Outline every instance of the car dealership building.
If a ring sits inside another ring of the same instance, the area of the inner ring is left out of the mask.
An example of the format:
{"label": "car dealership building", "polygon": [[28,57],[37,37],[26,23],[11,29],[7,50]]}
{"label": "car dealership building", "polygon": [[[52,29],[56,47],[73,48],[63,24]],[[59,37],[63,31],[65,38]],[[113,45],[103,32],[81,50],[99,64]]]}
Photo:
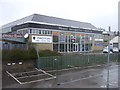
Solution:
{"label": "car dealership building", "polygon": [[100,30],[91,24],[89,23],[82,22],[65,19],[48,16],[38,14],[34,14],[26,17],[15,21],[2,26],[2,39],[1,39],[3,46],[2,48],[4,49],[21,48],[26,49],[30,46],[33,46],[39,50],[54,50],[60,52],[81,52],[94,51],[98,51],[103,49],[103,39],[102,30]]}

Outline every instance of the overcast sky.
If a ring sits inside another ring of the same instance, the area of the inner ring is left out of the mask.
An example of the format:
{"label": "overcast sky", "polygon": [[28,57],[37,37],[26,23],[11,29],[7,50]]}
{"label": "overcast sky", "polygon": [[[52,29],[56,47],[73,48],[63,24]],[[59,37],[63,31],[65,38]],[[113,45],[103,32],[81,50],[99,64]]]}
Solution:
{"label": "overcast sky", "polygon": [[16,20],[19,19],[24,18],[22,17],[28,16],[35,13],[44,15],[51,16],[68,19],[75,20],[83,22],[88,22],[92,24],[96,27],[98,28],[100,27],[105,29],[108,30],[108,27],[111,26],[111,28],[113,31],[118,30],[118,1],[120,0],[0,0],[0,26]]}

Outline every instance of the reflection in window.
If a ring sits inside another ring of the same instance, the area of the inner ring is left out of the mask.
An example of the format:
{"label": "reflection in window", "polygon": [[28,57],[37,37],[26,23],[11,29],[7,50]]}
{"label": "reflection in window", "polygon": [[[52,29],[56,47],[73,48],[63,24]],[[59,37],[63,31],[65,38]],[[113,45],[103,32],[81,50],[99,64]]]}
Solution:
{"label": "reflection in window", "polygon": [[80,37],[78,35],[76,38],[76,43],[80,43]]}
{"label": "reflection in window", "polygon": [[39,34],[41,34],[41,30],[39,30]]}
{"label": "reflection in window", "polygon": [[54,51],[58,51],[58,44],[53,44],[53,49]]}
{"label": "reflection in window", "polygon": [[58,42],[58,37],[59,36],[55,35],[53,37],[53,42]]}
{"label": "reflection in window", "polygon": [[60,51],[63,52],[64,52],[64,44],[60,44]]}
{"label": "reflection in window", "polygon": [[45,34],[47,34],[47,31],[45,29]]}
{"label": "reflection in window", "polygon": [[32,29],[30,29],[29,33],[30,31],[30,35],[32,33]]}
{"label": "reflection in window", "polygon": [[48,31],[48,34],[52,34],[52,31]]}

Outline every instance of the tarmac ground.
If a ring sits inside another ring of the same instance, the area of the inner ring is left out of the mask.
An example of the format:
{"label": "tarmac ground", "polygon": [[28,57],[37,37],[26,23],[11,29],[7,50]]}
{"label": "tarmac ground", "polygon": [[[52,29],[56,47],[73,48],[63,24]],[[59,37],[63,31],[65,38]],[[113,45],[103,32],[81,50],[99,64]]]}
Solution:
{"label": "tarmac ground", "polygon": [[[108,77],[107,79],[108,71],[108,66],[107,68],[106,64],[98,65],[83,67],[74,67],[68,70],[67,69],[59,70],[50,71],[46,71],[39,69],[33,68],[35,69],[23,70],[15,70],[3,71],[2,74],[2,88],[107,88],[107,83],[109,87],[110,88],[119,88],[119,73],[120,65],[117,63],[110,63],[109,70],[109,78]],[[108,80],[109,79],[109,85],[107,82]]]}

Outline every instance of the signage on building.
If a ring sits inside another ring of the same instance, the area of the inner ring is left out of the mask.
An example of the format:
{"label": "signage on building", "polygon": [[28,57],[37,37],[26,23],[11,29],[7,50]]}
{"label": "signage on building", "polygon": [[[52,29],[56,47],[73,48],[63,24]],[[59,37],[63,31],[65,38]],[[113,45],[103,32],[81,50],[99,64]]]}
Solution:
{"label": "signage on building", "polygon": [[59,34],[59,32],[53,32],[53,34]]}
{"label": "signage on building", "polygon": [[103,45],[103,43],[95,43],[95,45]]}
{"label": "signage on building", "polygon": [[82,36],[82,34],[76,33],[76,36]]}
{"label": "signage on building", "polygon": [[52,43],[52,36],[32,36],[32,42],[35,43]]}
{"label": "signage on building", "polygon": [[95,39],[95,41],[103,41],[103,39]]}
{"label": "signage on building", "polygon": [[71,35],[71,33],[64,33],[67,35]]}
{"label": "signage on building", "polygon": [[2,34],[2,38],[22,38],[22,35],[20,34]]}

